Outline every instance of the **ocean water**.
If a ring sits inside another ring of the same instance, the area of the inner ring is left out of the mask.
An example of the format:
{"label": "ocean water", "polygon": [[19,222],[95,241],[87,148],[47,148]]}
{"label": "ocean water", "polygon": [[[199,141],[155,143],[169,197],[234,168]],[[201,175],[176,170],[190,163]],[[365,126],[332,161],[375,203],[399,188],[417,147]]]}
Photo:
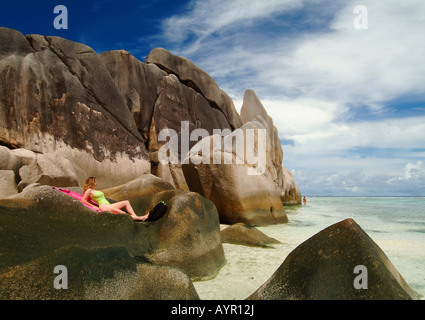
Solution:
{"label": "ocean water", "polygon": [[269,248],[246,247],[241,245],[223,244],[227,263],[213,280],[193,283],[201,299],[210,300],[238,300],[245,299],[265,282],[266,282],[283,262],[288,254],[304,241],[329,226],[351,217],[373,240],[384,252],[411,288],[425,298],[425,197],[309,197],[306,205],[286,208],[289,223],[256,228],[269,236],[275,238],[282,243]]}

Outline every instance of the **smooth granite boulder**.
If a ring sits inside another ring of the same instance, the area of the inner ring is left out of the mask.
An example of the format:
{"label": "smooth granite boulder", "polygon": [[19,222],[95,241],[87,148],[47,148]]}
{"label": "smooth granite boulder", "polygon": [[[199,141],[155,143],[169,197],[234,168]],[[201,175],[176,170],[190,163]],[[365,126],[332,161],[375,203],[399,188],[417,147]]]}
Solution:
{"label": "smooth granite boulder", "polygon": [[99,55],[100,60],[104,63],[121,95],[124,99],[136,122],[138,130],[143,137],[145,141],[149,141],[149,134],[155,102],[158,97],[157,89],[162,77],[168,74],[153,64],[144,63],[133,56],[124,50],[114,50],[105,52]]}
{"label": "smooth granite boulder", "polygon": [[[34,35],[24,36],[17,31],[6,28],[0,28],[0,112],[0,143],[12,149],[23,148],[41,154],[64,153],[70,162],[83,161],[81,168],[100,168],[101,174],[109,176],[111,184],[123,183],[120,168],[126,165],[132,173],[142,174],[150,172],[149,157],[142,137],[137,129],[136,123],[107,69],[96,53],[90,47],[63,38]],[[96,165],[96,163],[105,163],[105,167]],[[37,181],[28,181],[29,184]]]}
{"label": "smooth granite boulder", "polygon": [[127,250],[122,247],[110,247],[88,248],[77,246],[72,246],[59,249],[23,264],[0,270],[0,299],[5,300],[154,300],[173,300],[192,299],[197,300],[199,297],[190,279],[181,271],[168,267],[164,267],[142,264],[128,254]]}
{"label": "smooth granite boulder", "polygon": [[223,114],[233,130],[241,126],[241,122],[240,117],[237,113],[231,100],[218,86],[214,79],[191,61],[183,57],[171,54],[170,52],[163,48],[154,48],[149,54],[146,59],[146,63],[154,64],[170,74],[176,75],[180,82],[193,89],[200,94],[208,101],[212,108],[216,109]]}
{"label": "smooth granite boulder", "polygon": [[142,223],[146,228],[137,228],[137,239],[148,239],[148,246],[139,246],[135,241],[134,245],[128,246],[129,251],[132,255],[156,265],[169,266],[183,270],[193,280],[207,280],[215,277],[217,273],[226,262],[220,234],[220,224],[217,209],[211,201],[194,192],[178,190],[170,190],[157,193],[150,197],[141,197],[130,201],[137,212],[144,212],[154,207],[159,201],[163,201],[167,204],[168,208],[164,217],[154,223]]}
{"label": "smooth granite boulder", "polygon": [[353,219],[346,219],[323,230],[304,242],[291,252],[270,279],[248,298],[252,300],[405,300],[418,298],[417,294],[411,289],[382,250],[361,228]]}
{"label": "smooth granite boulder", "polygon": [[275,127],[272,119],[268,114],[266,110],[254,91],[250,89],[245,91],[242,108],[241,109],[241,119],[244,124],[254,121],[258,121],[262,123],[267,132],[267,138],[270,144],[267,154],[267,169],[280,193],[281,201],[286,205],[296,205],[301,204],[301,194],[290,172],[282,167],[283,156],[283,152],[277,128]]}
{"label": "smooth granite boulder", "polygon": [[[82,246],[86,248],[120,246],[125,248],[138,259],[163,266],[177,267],[193,279],[212,278],[225,263],[224,253],[221,242],[217,210],[211,202],[195,193],[173,190],[146,195],[132,200],[133,207],[138,215],[142,215],[161,200],[165,200],[169,208],[165,216],[154,222],[136,222],[127,214],[113,214],[109,212],[98,212],[85,207],[81,202],[48,186],[30,185],[22,193],[0,200],[0,216],[2,252],[0,256],[0,269],[20,265],[64,247],[73,246]],[[81,193],[81,188],[72,189]]]}
{"label": "smooth granite boulder", "polygon": [[[221,223],[230,224],[241,222],[255,226],[280,223],[284,223],[288,221],[280,196],[280,192],[267,168],[267,160],[271,145],[267,136],[263,135],[264,139],[259,139],[261,131],[265,131],[264,125],[257,121],[253,121],[245,124],[240,128],[223,137],[216,135],[205,137],[192,148],[182,167],[188,185],[191,190],[199,193],[214,203],[219,213]],[[250,131],[254,137],[249,144],[248,139]],[[247,155],[253,150],[254,158]],[[261,147],[259,142],[263,142]]]}
{"label": "smooth granite boulder", "polygon": [[222,242],[225,243],[244,245],[248,246],[265,247],[273,247],[273,244],[278,244],[281,242],[273,238],[269,237],[255,227],[241,223],[238,223],[227,227],[221,231]]}

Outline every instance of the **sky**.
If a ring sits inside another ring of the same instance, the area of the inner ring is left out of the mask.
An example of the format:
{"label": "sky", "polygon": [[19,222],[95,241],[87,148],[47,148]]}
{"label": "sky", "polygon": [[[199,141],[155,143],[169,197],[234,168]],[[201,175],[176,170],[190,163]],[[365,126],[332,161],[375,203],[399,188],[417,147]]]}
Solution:
{"label": "sky", "polygon": [[[143,62],[152,48],[162,47],[177,55],[186,57],[212,76],[220,87],[233,99],[236,109],[241,110],[245,89],[254,90],[277,127],[284,154],[283,166],[291,172],[302,194],[308,196],[425,196],[425,1],[421,0],[206,0],[173,1],[169,0],[138,1],[132,0],[68,0],[38,1],[11,0],[0,2],[0,26],[16,29],[25,34],[38,34],[61,37],[86,44],[99,53],[107,51],[124,49]],[[67,29],[56,29],[54,23],[62,12],[53,13],[56,5],[64,5],[67,10]]]}

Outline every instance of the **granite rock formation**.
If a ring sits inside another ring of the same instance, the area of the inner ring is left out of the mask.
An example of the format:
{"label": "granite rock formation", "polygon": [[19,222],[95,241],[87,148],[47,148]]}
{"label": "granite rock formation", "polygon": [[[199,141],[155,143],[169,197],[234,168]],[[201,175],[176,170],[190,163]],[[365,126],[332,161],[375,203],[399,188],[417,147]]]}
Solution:
{"label": "granite rock formation", "polygon": [[[300,204],[299,192],[289,172],[282,168],[282,151],[275,126],[253,91],[247,90],[240,116],[236,111],[233,101],[217,84],[214,79],[188,59],[175,55],[162,48],[153,49],[143,63],[124,50],[106,52],[99,55],[85,45],[61,38],[36,35],[24,35],[12,29],[0,28],[0,144],[13,150],[22,149],[21,156],[12,168],[14,179],[9,169],[2,169],[0,182],[3,190],[9,189],[8,195],[20,192],[28,185],[36,183],[66,187],[81,186],[87,176],[98,176],[99,188],[110,188],[130,181],[143,174],[152,173],[165,180],[177,189],[191,190],[180,163],[196,143],[205,136],[192,140],[182,136],[187,131],[188,136],[200,128],[211,137],[217,129],[223,136],[233,132],[248,122],[259,121],[266,127],[271,145],[268,156],[267,171],[276,186],[283,204]],[[177,163],[166,163],[159,161],[158,152],[167,141],[158,136],[165,130],[174,130],[177,134]]]}
{"label": "granite rock formation", "polygon": [[[86,176],[97,174],[108,178],[109,183],[124,183],[130,176],[123,176],[122,167],[131,167],[131,173],[139,175],[150,172],[149,158],[142,137],[138,131],[133,117],[105,66],[94,51],[87,46],[61,38],[35,35],[24,36],[17,31],[0,27],[0,143],[13,149],[22,148],[41,154],[58,152],[61,157],[78,166]],[[78,180],[79,186],[84,181]],[[71,178],[71,185],[75,182]]]}
{"label": "granite rock formation", "polygon": [[[144,195],[132,201],[133,206],[138,215],[142,215],[160,200],[165,200],[169,207],[165,216],[156,222],[134,222],[129,215],[97,212],[85,207],[77,200],[47,186],[41,186],[33,184],[19,194],[0,200],[0,214],[2,253],[0,257],[0,269],[20,265],[59,249],[70,246],[81,246],[87,248],[118,246],[123,247],[133,256],[140,260],[164,266],[177,267],[193,279],[212,278],[225,262],[223,249],[221,244],[219,223],[217,211],[212,203],[198,194],[186,191],[176,190],[163,191],[154,194],[141,190]],[[72,189],[81,193],[81,189]]]}
{"label": "granite rock formation", "polygon": [[244,124],[253,121],[258,121],[262,123],[267,131],[267,138],[270,142],[270,146],[267,152],[267,171],[271,176],[279,192],[282,203],[286,205],[301,204],[301,194],[290,172],[282,167],[283,156],[283,152],[277,128],[274,126],[272,118],[268,114],[261,102],[253,90],[246,90],[244,95],[243,104],[241,110],[241,118]]}
{"label": "granite rock formation", "polygon": [[[80,246],[71,246],[62,248],[18,266],[0,271],[0,299],[5,300],[138,300],[198,300],[199,297],[190,279],[182,272],[173,268],[156,266],[140,263],[129,255],[125,248],[121,247],[93,248],[88,249]],[[55,269],[59,266],[67,269]]]}
{"label": "granite rock formation", "polygon": [[[381,249],[361,228],[353,219],[346,219],[323,230],[301,244],[288,255],[282,264],[269,280],[248,298],[254,300],[402,300],[418,299],[417,295],[408,285]],[[360,265],[366,268],[367,274],[363,281],[358,281],[365,287],[361,288],[355,286],[355,280],[360,272],[355,273],[355,268]]]}
{"label": "granite rock formation", "polygon": [[225,243],[244,245],[248,246],[265,247],[273,247],[273,244],[278,244],[281,242],[273,238],[269,237],[255,227],[241,223],[238,223],[227,227],[221,231],[222,242]]}

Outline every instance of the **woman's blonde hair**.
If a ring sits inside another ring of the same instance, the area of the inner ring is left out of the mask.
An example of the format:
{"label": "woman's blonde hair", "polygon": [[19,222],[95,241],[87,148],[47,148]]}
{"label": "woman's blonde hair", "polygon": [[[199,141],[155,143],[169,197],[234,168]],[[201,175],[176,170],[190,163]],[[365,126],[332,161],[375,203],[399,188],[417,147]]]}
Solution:
{"label": "woman's blonde hair", "polygon": [[91,189],[93,188],[96,181],[96,177],[88,177],[85,181],[84,185],[83,186],[83,193],[87,192],[86,191],[86,190]]}

